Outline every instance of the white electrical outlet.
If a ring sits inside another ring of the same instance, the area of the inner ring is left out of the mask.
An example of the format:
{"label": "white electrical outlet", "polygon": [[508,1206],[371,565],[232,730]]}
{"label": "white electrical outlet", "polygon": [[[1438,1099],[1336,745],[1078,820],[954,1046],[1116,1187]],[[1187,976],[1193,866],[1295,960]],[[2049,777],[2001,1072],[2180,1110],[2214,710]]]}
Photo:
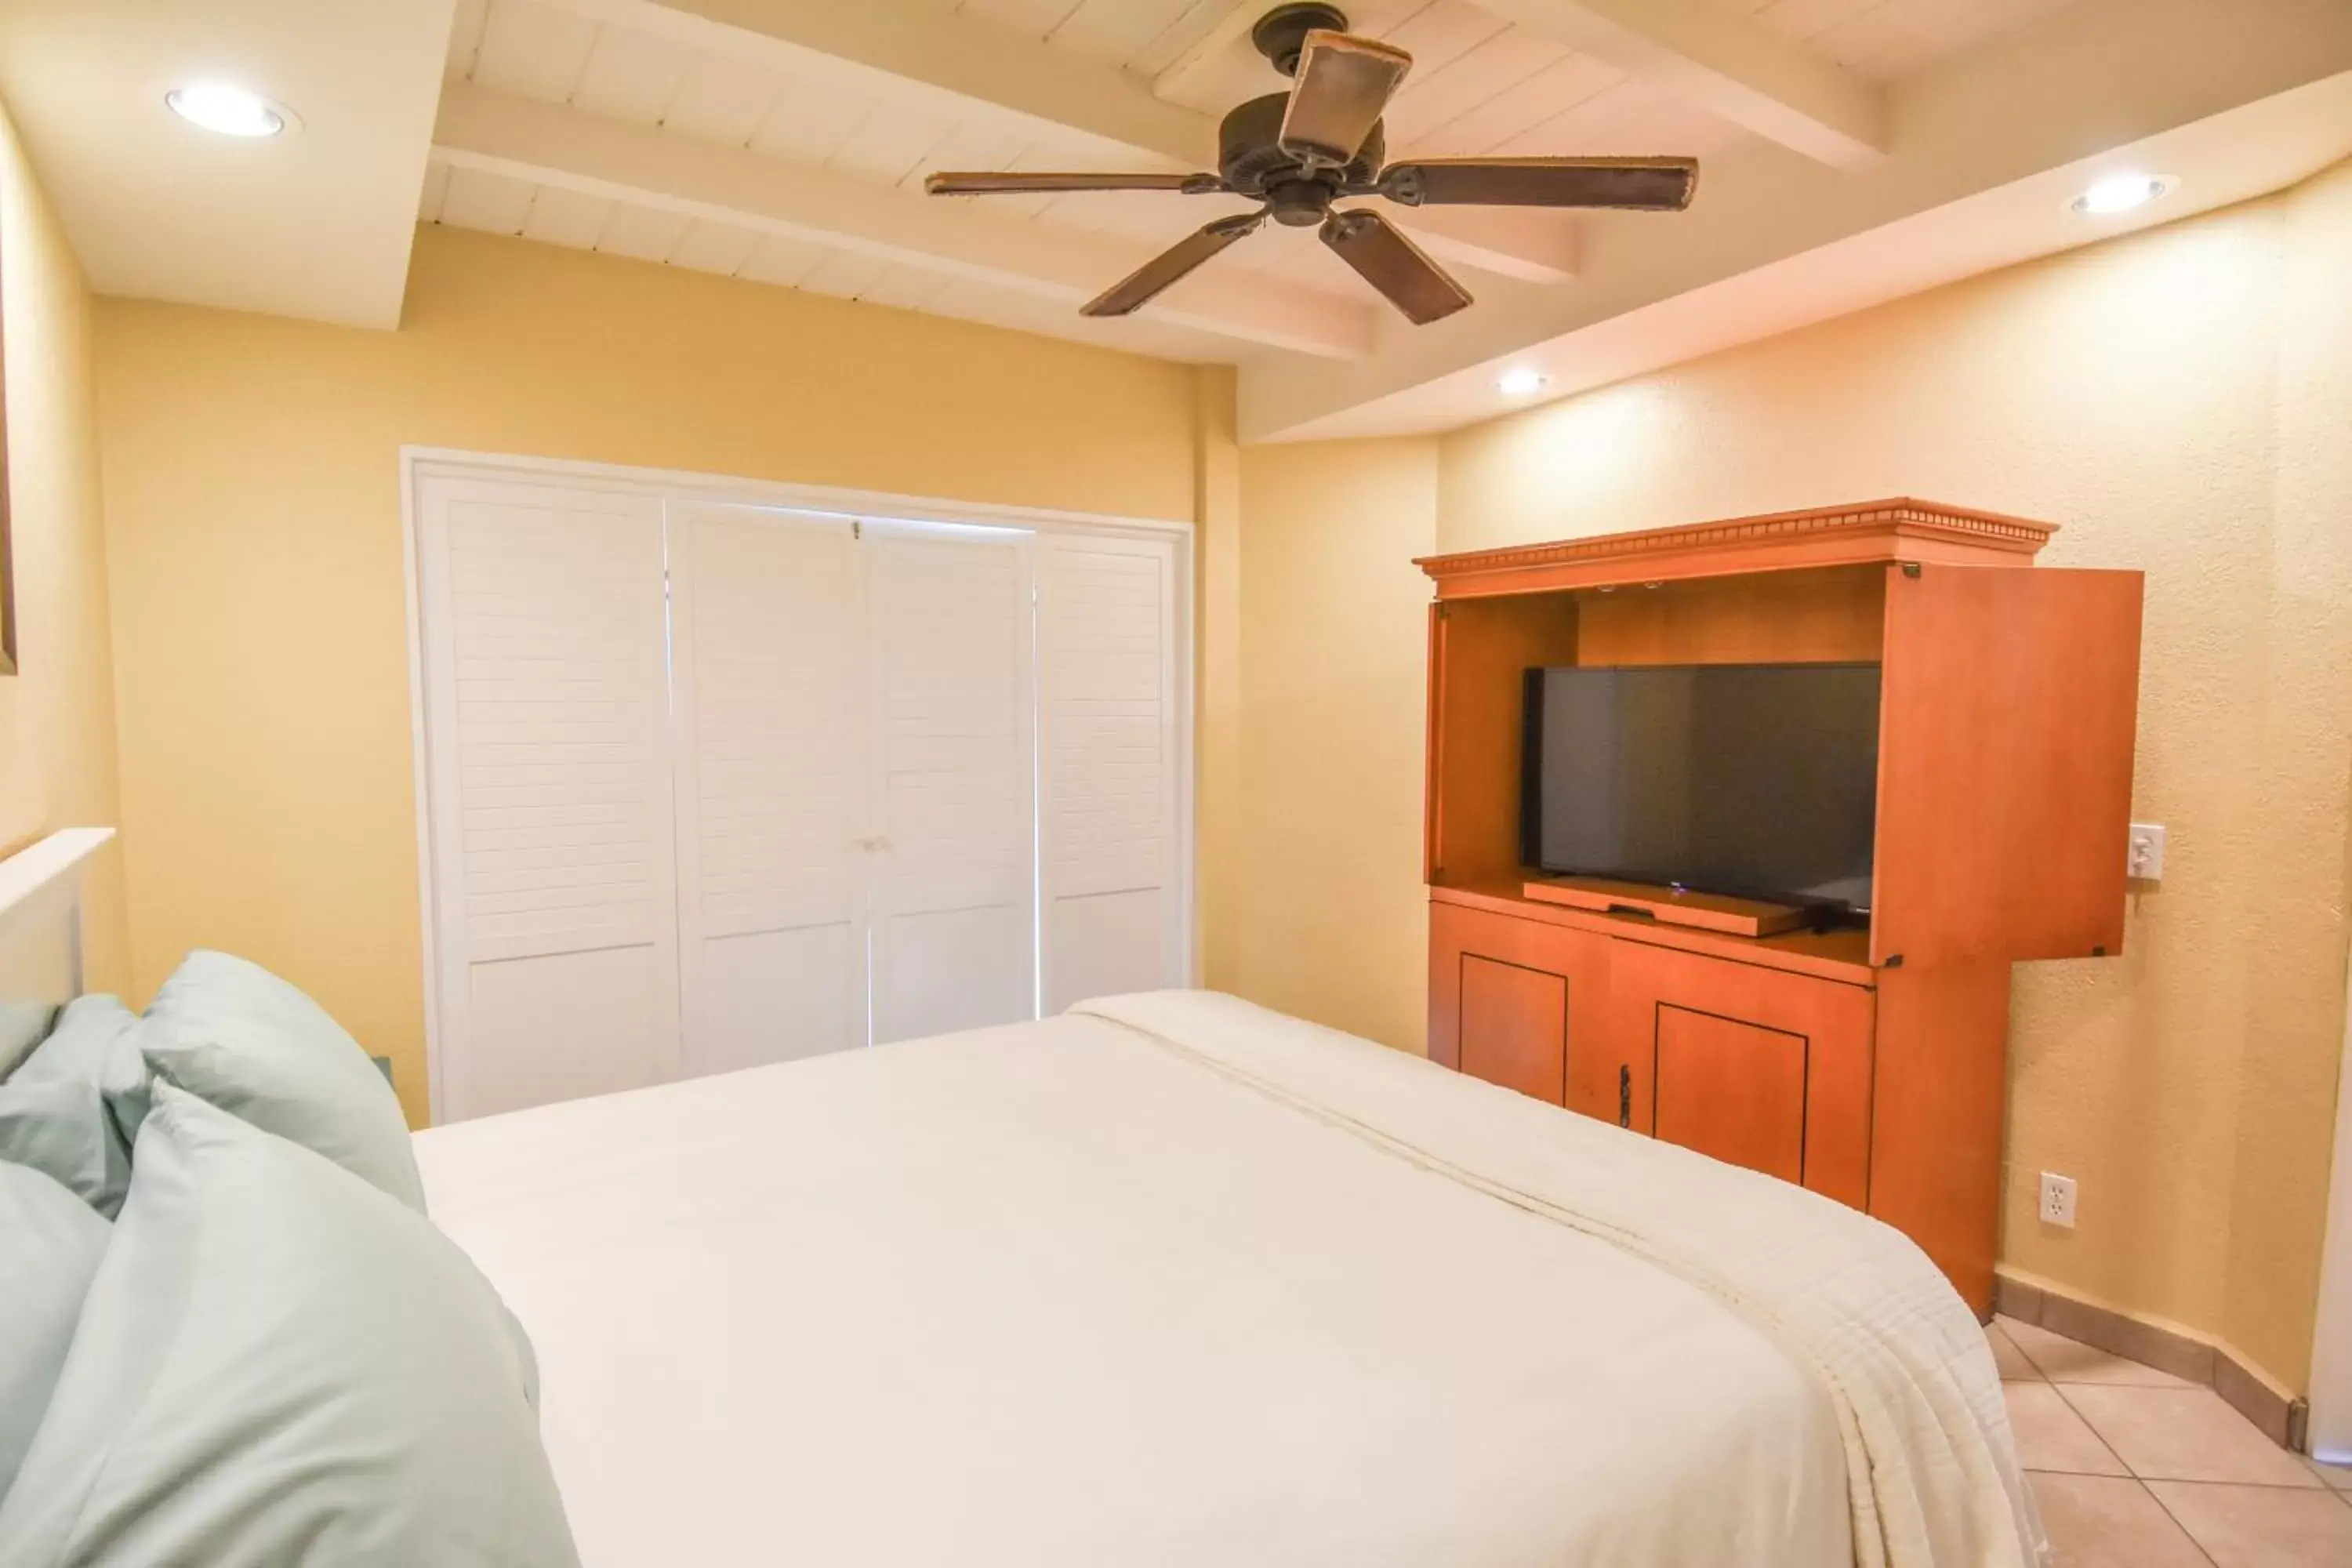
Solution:
{"label": "white electrical outlet", "polygon": [[2069,1229],[2075,1227],[2076,1184],[2074,1178],[2044,1171],[2040,1177],[2040,1219],[2045,1223]]}
{"label": "white electrical outlet", "polygon": [[2167,830],[2162,825],[2134,823],[2129,826],[2127,875],[2131,879],[2158,880],[2162,878]]}

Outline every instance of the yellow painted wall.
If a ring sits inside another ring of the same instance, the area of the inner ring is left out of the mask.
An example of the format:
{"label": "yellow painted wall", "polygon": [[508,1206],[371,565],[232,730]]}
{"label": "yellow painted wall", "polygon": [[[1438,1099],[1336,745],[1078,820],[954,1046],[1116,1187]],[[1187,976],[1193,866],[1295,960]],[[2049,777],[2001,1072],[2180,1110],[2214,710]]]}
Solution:
{"label": "yellow painted wall", "polygon": [[1204,370],[1197,384],[1195,438],[1195,951],[1198,979],[1231,990],[1245,931],[1246,858],[1241,836],[1247,819],[1242,789],[1240,722],[1242,533],[1241,454],[1235,433],[1235,374],[1229,369]]}
{"label": "yellow painted wall", "polygon": [[1424,1048],[1427,963],[1421,811],[1427,581],[1411,561],[1435,549],[1438,443],[1420,439],[1249,447],[1242,451],[1239,758],[1241,885],[1228,899],[1235,927],[1212,942],[1211,984],[1394,1046]]}
{"label": "yellow painted wall", "polygon": [[[2013,1009],[2004,1264],[2081,1295],[2214,1338],[2293,1389],[2306,1376],[2345,995],[2347,780],[2352,776],[2352,193],[2351,165],[2281,195],[1956,285],[1446,436],[1437,443],[1436,546],[1451,552],[1907,492],[2063,522],[2045,563],[2144,569],[2147,593],[2135,816],[2170,829],[2166,879],[2133,897],[2122,958],[2021,966]],[[1362,580],[1400,570],[1431,526],[1405,515],[1407,489],[1373,487],[1391,507],[1361,519],[1358,496],[1303,482],[1342,454],[1297,447],[1244,453],[1244,473],[1289,472],[1302,482],[1244,486],[1243,767],[1256,786],[1262,735],[1284,762],[1270,803],[1249,802],[1252,849],[1310,820],[1301,854],[1269,862],[1252,887],[1292,947],[1255,943],[1243,989],[1307,1016],[1355,1027],[1370,1013],[1404,1019],[1394,966],[1416,952],[1426,914],[1417,876],[1322,878],[1344,844],[1402,844],[1418,830],[1423,585],[1350,593],[1308,569],[1310,561]],[[1259,664],[1261,647],[1368,655],[1344,704],[1309,716],[1286,678]],[[2042,1168],[2078,1178],[2080,1223],[2071,1234],[2038,1224],[2033,1188]],[[1425,441],[1360,444],[1354,456],[1418,468]]]}
{"label": "yellow painted wall", "polygon": [[313,994],[374,1051],[390,1055],[412,1121],[425,1118],[420,929],[397,453],[404,443],[604,461],[994,502],[1167,518],[1194,515],[1199,384],[1230,387],[1218,374],[945,320],[508,239],[429,227],[419,235],[402,331],[379,333],[152,302],[100,301],[97,333],[136,993],[144,996],[193,944],[223,946],[276,969]]}
{"label": "yellow painted wall", "polygon": [[[2238,1042],[2242,1054],[2222,1338],[2302,1388],[2318,1282],[2345,1020],[2347,917],[2352,910],[2352,163],[2290,193],[2284,205],[2275,449],[2259,752],[2246,760],[2253,800],[2245,863],[2249,1000]],[[2012,1206],[2012,1226],[2033,1226]]]}
{"label": "yellow painted wall", "polygon": [[[73,253],[26,161],[12,123],[0,113],[0,321],[5,321],[6,451],[20,674],[0,677],[0,855],[60,827],[117,824],[115,721],[91,338],[92,301]],[[120,988],[126,954],[121,854],[110,847],[91,863],[84,886],[85,961],[92,989]]]}

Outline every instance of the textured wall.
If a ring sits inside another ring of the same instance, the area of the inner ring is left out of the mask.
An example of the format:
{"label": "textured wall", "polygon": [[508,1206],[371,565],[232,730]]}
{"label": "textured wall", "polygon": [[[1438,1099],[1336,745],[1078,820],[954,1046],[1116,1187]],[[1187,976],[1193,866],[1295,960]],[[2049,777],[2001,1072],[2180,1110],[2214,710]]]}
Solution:
{"label": "textured wall", "polygon": [[[91,341],[91,300],[75,258],[4,113],[0,115],[0,321],[4,321],[8,478],[21,674],[0,677],[0,855],[63,826],[118,825],[114,710]],[[110,847],[92,863],[85,883],[85,953],[93,989],[116,988],[123,982],[126,946],[121,851]]]}
{"label": "textured wall", "polygon": [[1427,582],[1411,559],[1434,550],[1438,444],[1423,439],[1248,447],[1242,450],[1239,778],[1244,807],[1231,908],[1239,934],[1211,946],[1227,963],[1210,973],[1210,984],[1393,1046],[1423,1049],[1426,1020],[1426,919],[1421,874]]}
{"label": "textured wall", "polygon": [[[2352,831],[2347,831],[2352,785],[2352,163],[2291,192],[2284,205],[2273,495],[2260,751],[2245,762],[2256,803],[2244,871],[2252,889],[2244,939],[2249,956],[2222,1337],[2296,1383],[2318,1279],[2343,1029],[2344,963],[2347,898],[2352,900]],[[2352,1325],[2336,1325],[2338,1342],[2352,1342]]]}
{"label": "textured wall", "polygon": [[[2135,816],[2170,827],[2166,879],[2133,895],[2123,957],[2021,966],[2015,993],[2003,1261],[2073,1291],[2222,1340],[2290,1386],[2306,1374],[2345,994],[2347,783],[2352,781],[2352,169],[2341,168],[2294,192],[1934,291],[1453,434],[1438,441],[1435,545],[1449,552],[1908,492],[2063,522],[2044,563],[2144,569],[2147,593]],[[1323,798],[1346,799],[1350,839],[1376,815],[1399,852],[1418,829],[1423,584],[1356,595],[1328,590],[1419,550],[1413,487],[1391,479],[1340,491],[1308,479],[1349,472],[1329,447],[1245,451],[1244,474],[1301,477],[1244,487],[1244,772],[1257,783],[1259,736],[1271,734],[1286,764],[1273,804],[1249,803],[1255,844]],[[1320,880],[1340,846],[1313,838],[1318,853],[1277,895],[1276,936],[1318,932],[1309,947],[1253,943],[1251,993],[1333,1024],[1406,1013],[1393,968],[1416,948],[1426,913],[1416,877]],[[1299,701],[1259,665],[1261,625],[1278,651],[1361,650],[1349,699],[1298,741]],[[2070,1234],[2037,1223],[2033,1185],[2045,1167],[2080,1181],[2080,1225]],[[1356,463],[1418,470],[1424,441],[1358,445]]]}
{"label": "textured wall", "polygon": [[425,1113],[420,938],[398,455],[403,443],[574,458],[1062,509],[1181,519],[1194,514],[1196,374],[1191,368],[934,318],[509,239],[429,228],[419,235],[403,330],[385,334],[163,304],[102,300],[97,334],[136,991],[149,992],[193,944],[247,953],[310,991],[373,1050],[390,1055],[411,1117]]}

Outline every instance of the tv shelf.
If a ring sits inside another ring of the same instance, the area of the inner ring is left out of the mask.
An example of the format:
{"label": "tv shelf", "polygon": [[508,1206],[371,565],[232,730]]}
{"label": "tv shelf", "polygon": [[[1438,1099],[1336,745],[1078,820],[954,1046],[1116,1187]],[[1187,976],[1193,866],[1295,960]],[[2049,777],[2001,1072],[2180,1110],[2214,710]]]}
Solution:
{"label": "tv shelf", "polygon": [[[2010,966],[2016,962],[2120,952],[2139,642],[2140,574],[2033,566],[2053,525],[1908,499],[1425,559],[1432,582],[1424,863],[1431,891],[1431,1056],[1435,1059],[1595,1116],[1810,1186],[1894,1223],[1918,1241],[1980,1313],[1988,1311],[1998,1231]],[[1748,936],[1531,898],[1518,847],[1523,672],[1533,667],[1850,661],[1881,665],[1880,745],[1871,919],[1851,927]]]}
{"label": "tv shelf", "polygon": [[1629,915],[1668,924],[1747,937],[1771,936],[1807,926],[1812,917],[1798,906],[1597,878],[1549,875],[1531,879],[1522,885],[1522,895],[1529,900],[1605,913]]}
{"label": "tv shelf", "polygon": [[1755,938],[1663,923],[1639,917],[1581,910],[1528,899],[1522,890],[1523,878],[1478,885],[1433,885],[1432,901],[1632,941],[1853,984],[1874,984],[1875,973],[1868,959],[1869,932],[1866,922],[1821,931],[1800,930]]}

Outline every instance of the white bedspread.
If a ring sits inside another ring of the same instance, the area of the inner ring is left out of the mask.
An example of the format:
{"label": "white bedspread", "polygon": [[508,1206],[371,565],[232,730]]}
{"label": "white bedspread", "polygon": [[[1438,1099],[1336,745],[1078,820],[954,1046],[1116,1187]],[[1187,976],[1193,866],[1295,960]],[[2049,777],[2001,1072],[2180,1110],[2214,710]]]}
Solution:
{"label": "white bedspread", "polygon": [[1169,993],[1096,1004],[1078,1015],[570,1103],[417,1135],[432,1214],[478,1260],[531,1332],[542,1363],[542,1428],[587,1568],[695,1565],[1196,1564],[1776,1568],[2020,1564],[2038,1534],[2012,1460],[1994,1368],[1969,1313],[1907,1241],[1830,1203],[1225,997]]}

